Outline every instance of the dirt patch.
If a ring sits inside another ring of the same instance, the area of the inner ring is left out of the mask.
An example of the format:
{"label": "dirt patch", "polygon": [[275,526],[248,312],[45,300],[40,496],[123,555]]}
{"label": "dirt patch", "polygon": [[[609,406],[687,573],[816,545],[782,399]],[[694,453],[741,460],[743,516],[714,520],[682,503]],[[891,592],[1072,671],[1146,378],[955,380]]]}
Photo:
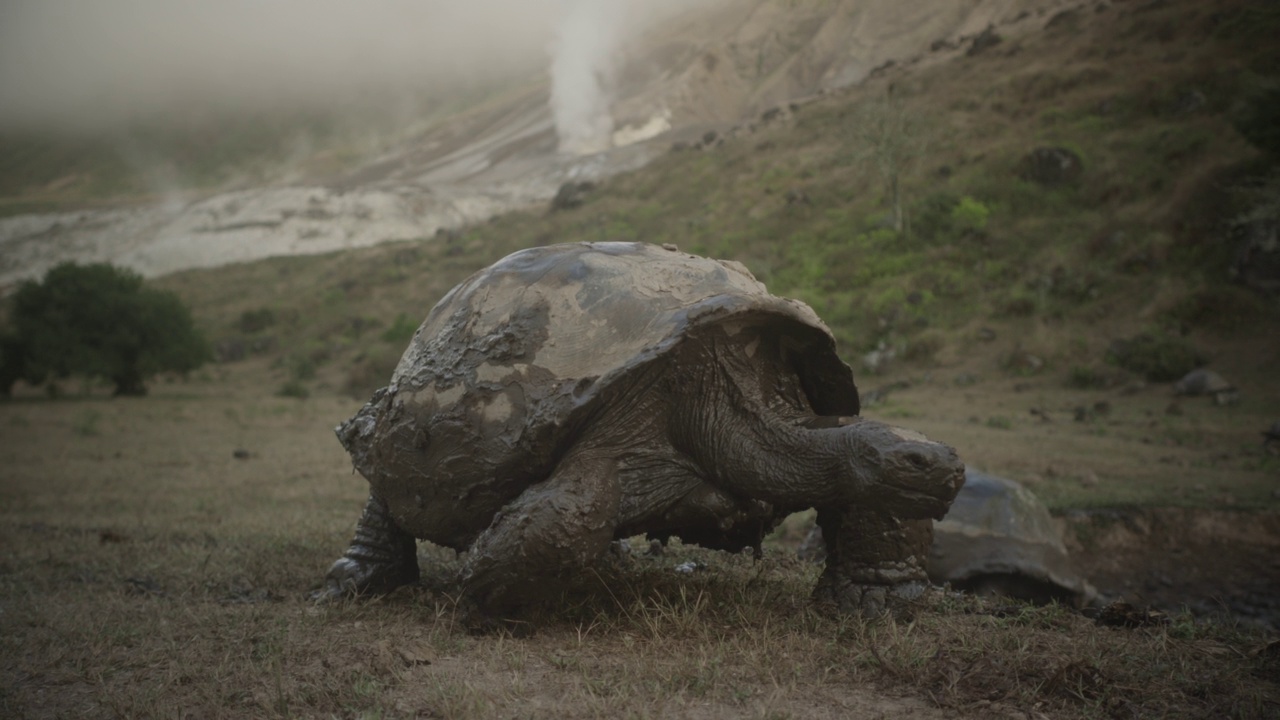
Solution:
{"label": "dirt patch", "polygon": [[1069,542],[1076,565],[1106,597],[1175,613],[1185,610],[1198,618],[1245,623],[1280,632],[1280,512],[1241,512],[1172,508],[1155,509],[1079,511],[1066,514]]}

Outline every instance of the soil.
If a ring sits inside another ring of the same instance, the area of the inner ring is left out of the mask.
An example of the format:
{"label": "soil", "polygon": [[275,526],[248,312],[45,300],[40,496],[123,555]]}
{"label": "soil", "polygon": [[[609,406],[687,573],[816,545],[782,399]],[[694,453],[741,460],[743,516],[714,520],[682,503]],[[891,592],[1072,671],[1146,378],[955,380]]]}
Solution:
{"label": "soil", "polygon": [[1280,632],[1280,512],[1245,512],[1176,508],[1150,508],[1138,510],[1073,511],[1066,515],[1068,544],[1077,567],[1097,588],[1104,602],[1119,600],[1173,614],[1185,610],[1197,618],[1248,624]]}

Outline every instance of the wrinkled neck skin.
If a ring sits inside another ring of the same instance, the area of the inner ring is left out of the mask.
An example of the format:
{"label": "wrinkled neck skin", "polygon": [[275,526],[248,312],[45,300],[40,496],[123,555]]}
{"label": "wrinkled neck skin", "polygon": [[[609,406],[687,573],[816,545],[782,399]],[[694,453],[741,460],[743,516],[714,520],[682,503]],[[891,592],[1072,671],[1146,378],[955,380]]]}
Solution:
{"label": "wrinkled neck skin", "polygon": [[730,338],[722,334],[692,342],[676,359],[675,377],[688,389],[673,402],[672,442],[697,461],[713,484],[738,494],[772,503],[781,508],[841,508],[853,505],[872,505],[901,518],[938,518],[944,515],[963,481],[963,465],[951,448],[917,433],[859,417],[815,416],[798,380],[763,337]]}

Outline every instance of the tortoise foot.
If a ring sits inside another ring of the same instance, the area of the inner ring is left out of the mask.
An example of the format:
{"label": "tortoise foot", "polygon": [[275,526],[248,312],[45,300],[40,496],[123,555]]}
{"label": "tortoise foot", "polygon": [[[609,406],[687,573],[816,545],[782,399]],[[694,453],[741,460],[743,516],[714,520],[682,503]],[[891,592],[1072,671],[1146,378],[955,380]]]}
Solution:
{"label": "tortoise foot", "polygon": [[326,575],[324,586],[310,594],[310,600],[321,602],[354,596],[384,594],[404,585],[418,583],[419,573],[416,563],[384,563],[370,562],[344,556],[333,563]]}
{"label": "tortoise foot", "polygon": [[835,614],[869,618],[877,618],[891,615],[903,619],[928,588],[928,582],[915,581],[893,584],[870,584],[849,581],[821,583],[814,591],[813,600],[820,609]]}
{"label": "tortoise foot", "polygon": [[353,540],[343,556],[333,563],[326,575],[324,586],[310,595],[311,599],[319,601],[369,594],[384,594],[404,585],[417,583],[420,576],[416,555],[416,541],[411,535],[395,526],[382,499],[371,495],[359,522]]}

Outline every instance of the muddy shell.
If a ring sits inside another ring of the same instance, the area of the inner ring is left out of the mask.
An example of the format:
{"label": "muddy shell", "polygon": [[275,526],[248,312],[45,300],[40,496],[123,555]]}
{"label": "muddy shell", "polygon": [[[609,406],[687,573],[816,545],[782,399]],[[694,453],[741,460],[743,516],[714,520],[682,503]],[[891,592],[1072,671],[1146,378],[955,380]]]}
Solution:
{"label": "muddy shell", "polygon": [[523,250],[472,276],[444,297],[428,314],[394,372],[390,386],[376,393],[361,412],[338,428],[338,434],[375,494],[385,499],[396,525],[417,537],[464,550],[492,521],[496,513],[529,486],[544,480],[614,388],[671,351],[685,336],[711,324],[728,330],[765,324],[781,339],[818,414],[855,416],[860,408],[851,370],[838,358],[830,330],[805,303],[773,296],[740,263],[703,258],[650,244],[617,242],[556,245]]}

